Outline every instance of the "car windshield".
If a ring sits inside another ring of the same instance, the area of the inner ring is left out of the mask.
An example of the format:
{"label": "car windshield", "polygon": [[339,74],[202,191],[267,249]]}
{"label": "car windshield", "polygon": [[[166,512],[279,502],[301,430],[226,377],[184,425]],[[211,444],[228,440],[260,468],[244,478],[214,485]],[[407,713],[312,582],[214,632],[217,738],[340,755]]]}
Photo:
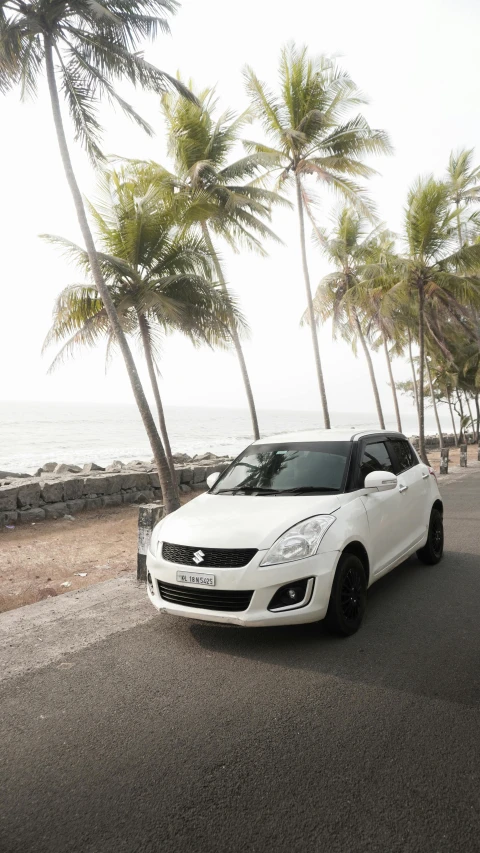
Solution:
{"label": "car windshield", "polygon": [[342,492],[352,443],[341,441],[320,442],[273,444],[256,444],[249,447],[243,452],[219,479],[210,492],[216,494],[256,494],[261,495],[335,493]]}

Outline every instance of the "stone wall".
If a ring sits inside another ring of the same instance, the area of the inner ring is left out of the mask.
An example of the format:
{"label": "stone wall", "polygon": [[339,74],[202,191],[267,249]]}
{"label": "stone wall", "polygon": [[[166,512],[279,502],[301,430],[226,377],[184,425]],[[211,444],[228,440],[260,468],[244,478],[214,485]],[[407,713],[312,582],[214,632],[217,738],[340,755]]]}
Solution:
{"label": "stone wall", "polygon": [[[38,477],[0,479],[0,525],[33,522],[72,515],[85,510],[132,503],[148,503],[159,500],[162,496],[158,475],[154,466],[143,463],[131,463],[120,468],[121,463],[117,463],[104,470],[92,470],[89,474],[68,471],[69,466],[58,466],[52,471],[42,470]],[[229,459],[216,460],[208,453],[208,458],[193,460],[189,463],[176,465],[176,477],[181,491],[185,492],[206,487],[206,479],[211,473],[224,470],[229,465]],[[66,472],[59,472],[58,467],[67,468]]]}
{"label": "stone wall", "polygon": [[[440,447],[438,434],[436,435],[429,435],[425,436],[425,446],[429,449],[437,449]],[[442,437],[444,447],[451,447],[456,446],[455,436],[452,434],[443,434]],[[410,441],[417,450],[419,445],[419,440],[418,436],[410,436]],[[468,437],[467,443],[473,443],[473,438],[470,434]]]}

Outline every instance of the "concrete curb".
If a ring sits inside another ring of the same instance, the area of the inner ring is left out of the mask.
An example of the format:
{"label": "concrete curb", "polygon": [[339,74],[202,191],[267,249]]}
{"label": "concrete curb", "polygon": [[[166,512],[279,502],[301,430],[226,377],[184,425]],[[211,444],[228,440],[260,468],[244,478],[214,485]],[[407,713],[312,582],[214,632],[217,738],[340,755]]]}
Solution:
{"label": "concrete curb", "polygon": [[0,682],[19,676],[60,660],[65,656],[96,643],[113,634],[126,631],[155,617],[155,612],[147,598],[144,585],[139,585],[133,577],[113,579],[94,585],[83,590],[66,593],[54,599],[49,599],[0,614]]}

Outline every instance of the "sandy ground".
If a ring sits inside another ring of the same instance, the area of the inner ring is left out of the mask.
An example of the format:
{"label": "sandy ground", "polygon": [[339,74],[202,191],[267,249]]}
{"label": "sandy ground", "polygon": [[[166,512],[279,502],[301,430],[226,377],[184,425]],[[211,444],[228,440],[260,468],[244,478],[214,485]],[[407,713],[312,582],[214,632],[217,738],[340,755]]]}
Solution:
{"label": "sandy ground", "polygon": [[[468,445],[468,466],[474,467],[478,464],[478,445]],[[460,451],[458,447],[449,447],[449,466],[458,466],[460,463]],[[439,472],[440,458],[440,450],[435,450],[433,451],[428,451],[428,456],[430,464],[434,467],[435,471]]]}
{"label": "sandy ground", "polygon": [[[29,525],[21,525],[11,530],[4,528],[0,529],[0,613],[69,591],[86,587],[114,577],[136,573],[138,507],[128,505],[80,513],[73,522],[65,519],[48,520]],[[199,493],[193,493],[182,498],[182,504],[194,497]]]}
{"label": "sandy ground", "polygon": [[[29,525],[19,526],[12,530],[5,528],[0,529],[0,613],[69,591],[86,587],[115,577],[132,575],[136,573],[138,507],[128,506],[80,513],[73,522],[65,519],[50,520]],[[468,447],[468,465],[473,468],[480,465],[477,459],[478,449],[476,445]],[[450,464],[453,471],[459,464],[459,448],[450,448]],[[429,453],[430,464],[438,471],[440,454],[437,450]],[[182,498],[182,503],[195,497],[193,493]]]}

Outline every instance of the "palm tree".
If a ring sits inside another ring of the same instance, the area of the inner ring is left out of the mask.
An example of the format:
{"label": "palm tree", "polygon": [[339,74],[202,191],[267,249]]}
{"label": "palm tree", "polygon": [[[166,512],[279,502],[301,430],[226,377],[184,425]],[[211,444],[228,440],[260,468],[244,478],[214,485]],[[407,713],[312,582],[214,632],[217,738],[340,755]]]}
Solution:
{"label": "palm tree", "polygon": [[403,355],[404,339],[402,317],[397,305],[388,298],[390,290],[395,280],[396,257],[394,236],[389,230],[379,230],[368,242],[368,250],[359,289],[359,296],[366,321],[366,332],[368,339],[372,341],[372,349],[377,350],[382,346],[385,354],[398,430],[402,433],[402,425],[396,385],[393,374],[392,357]]}
{"label": "palm tree", "polygon": [[480,267],[480,245],[458,247],[456,229],[454,222],[455,214],[451,209],[449,187],[429,176],[417,180],[409,192],[405,214],[405,238],[408,254],[398,259],[397,282],[392,289],[392,295],[399,292],[404,299],[416,300],[418,313],[419,375],[418,390],[419,432],[419,450],[422,461],[428,462],[425,448],[424,409],[425,342],[428,317],[436,307],[448,311],[450,322],[456,324],[472,333],[472,327],[465,315],[464,305],[478,305],[480,301],[480,288],[475,274]]}
{"label": "palm tree", "polygon": [[[217,104],[214,89],[206,89],[198,94],[198,103],[193,103],[171,92],[161,99],[168,132],[169,151],[174,165],[174,174],[157,164],[150,164],[162,185],[186,200],[184,211],[186,226],[200,228],[214,264],[217,278],[225,294],[229,293],[220,256],[213,240],[218,238],[236,251],[243,246],[265,255],[264,243],[268,238],[279,241],[266,223],[270,221],[272,204],[286,203],[278,194],[264,188],[261,178],[263,157],[253,154],[238,160],[232,159],[232,153],[239,142],[242,129],[251,118],[247,111],[239,116],[228,110],[217,117]],[[259,438],[258,420],[252,389],[235,318],[231,316],[229,332],[238,359],[249,407],[254,437]]]}
{"label": "palm tree", "polygon": [[[375,239],[377,228],[373,231],[367,227],[367,222],[348,206],[343,206],[333,217],[334,226],[330,234],[317,228],[317,238],[324,254],[337,269],[323,278],[316,292],[313,302],[314,315],[323,321],[332,317],[334,334],[339,332],[343,338],[352,344],[356,353],[356,341],[359,340],[365,355],[374,396],[380,427],[385,430],[384,418],[372,360],[363,326],[362,306],[363,284],[365,280],[371,280],[370,271],[370,262],[372,258],[372,244]],[[309,322],[308,309],[304,315],[304,321]],[[378,269],[376,264],[373,272],[378,276]]]}
{"label": "palm tree", "polygon": [[168,84],[191,96],[181,84],[147,62],[137,48],[142,41],[168,29],[166,15],[176,10],[175,0],[114,0],[107,5],[89,0],[38,0],[26,3],[22,0],[8,0],[0,6],[0,91],[6,92],[19,84],[22,95],[36,94],[42,71],[46,72],[53,117],[61,159],[74,204],[96,287],[104,305],[113,333],[122,353],[136,402],[148,435],[157,466],[167,513],[178,506],[161,441],[138,375],[130,349],[101,270],[81,193],[74,173],[62,117],[59,89],[65,98],[78,140],[83,145],[94,164],[103,158],[99,140],[101,129],[98,114],[98,105],[103,98],[120,107],[127,115],[148,132],[152,129],[116,91],[112,81],[122,79],[157,92],[163,92]]}
{"label": "palm tree", "polygon": [[299,48],[292,44],[282,49],[279,71],[280,93],[273,93],[248,66],[245,71],[247,89],[256,114],[261,120],[270,145],[250,143],[249,150],[269,158],[271,166],[280,172],[279,184],[293,183],[295,187],[303,274],[307,300],[307,310],[325,427],[330,429],[330,420],[319,348],[307,257],[305,230],[305,212],[313,218],[311,192],[307,189],[306,178],[312,176],[347,199],[351,203],[365,211],[368,207],[358,185],[352,180],[352,176],[364,178],[374,174],[374,170],[363,162],[364,156],[388,152],[390,148],[387,136],[383,131],[372,130],[362,115],[346,118],[349,110],[366,101],[347,73],[340,69],[332,59],[327,57],[310,58],[305,47]]}
{"label": "palm tree", "polygon": [[[208,249],[200,237],[185,233],[178,226],[178,205],[162,198],[158,183],[152,183],[148,171],[137,169],[105,173],[101,184],[102,196],[96,207],[90,205],[91,214],[97,226],[98,242],[102,250],[98,255],[101,270],[125,334],[139,336],[157,408],[161,435],[174,485],[176,481],[174,465],[157,376],[162,343],[166,334],[176,330],[184,334],[195,344],[222,345],[228,340],[227,326],[232,315],[239,326],[243,322],[233,302],[211,279],[211,262]],[[63,344],[50,369],[54,368],[79,347],[96,344],[100,338],[108,337],[108,355],[115,338],[101,297],[94,283],[66,287],[56,300],[53,323],[45,341],[44,348],[59,341]],[[58,245],[93,279],[88,253],[69,241],[55,236],[47,239]]]}
{"label": "palm tree", "polygon": [[[457,229],[458,243],[460,248],[465,241],[465,237],[469,238],[473,224],[474,230],[478,236],[478,216],[476,212],[471,216],[466,216],[467,209],[471,204],[480,202],[480,167],[472,167],[474,149],[461,149],[460,151],[451,153],[448,164],[446,181],[452,201],[454,205]],[[462,223],[465,228],[462,232]]]}

